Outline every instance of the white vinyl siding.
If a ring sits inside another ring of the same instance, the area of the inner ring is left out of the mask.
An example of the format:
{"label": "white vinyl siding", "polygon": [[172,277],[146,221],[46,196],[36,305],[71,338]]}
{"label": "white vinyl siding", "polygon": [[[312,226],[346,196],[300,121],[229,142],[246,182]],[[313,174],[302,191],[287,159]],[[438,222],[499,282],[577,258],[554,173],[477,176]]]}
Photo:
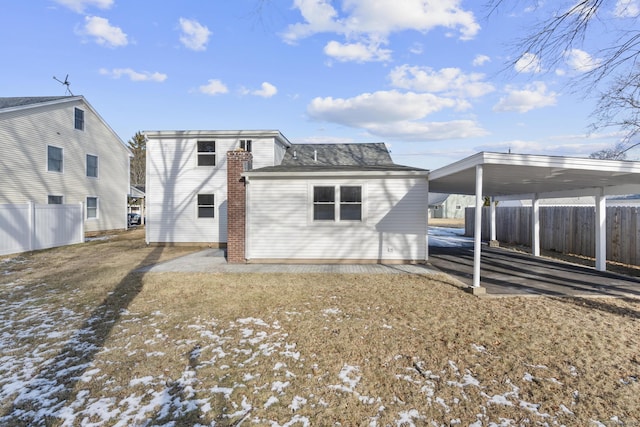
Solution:
{"label": "white vinyl siding", "polygon": [[[227,243],[227,180],[226,153],[240,147],[240,141],[250,139],[253,158],[253,168],[274,166],[275,141],[273,137],[248,136],[244,137],[234,137],[222,135],[203,135],[193,134],[184,136],[179,132],[161,137],[153,132],[147,132],[146,229],[146,238],[149,243],[165,242],[188,243]],[[197,166],[197,141],[215,141],[216,165],[207,167]],[[198,218],[198,194],[214,194],[215,204],[215,218]]]}
{"label": "white vinyl siding", "polygon": [[[249,196],[247,258],[252,259],[308,259],[312,260],[333,259],[417,261],[425,260],[426,255],[427,209],[427,185],[426,178],[399,177],[395,178],[330,179],[268,179],[253,177],[248,186]],[[313,186],[360,186],[362,190],[362,221],[313,221]]]}
{"label": "white vinyl siding", "polygon": [[[76,100],[9,111],[0,112],[0,157],[12,160],[4,164],[0,179],[0,204],[35,202],[41,204],[48,204],[48,195],[64,194],[64,202],[68,204],[86,203],[87,194],[100,197],[100,219],[88,221],[85,225],[86,232],[127,228],[127,196],[129,189],[129,154],[122,142],[104,122],[82,100]],[[47,173],[47,149],[48,145],[63,148],[63,173]],[[100,163],[100,174],[104,179],[86,179],[86,153],[98,156]],[[84,132],[78,132],[74,127],[74,116],[76,106],[84,111]]]}

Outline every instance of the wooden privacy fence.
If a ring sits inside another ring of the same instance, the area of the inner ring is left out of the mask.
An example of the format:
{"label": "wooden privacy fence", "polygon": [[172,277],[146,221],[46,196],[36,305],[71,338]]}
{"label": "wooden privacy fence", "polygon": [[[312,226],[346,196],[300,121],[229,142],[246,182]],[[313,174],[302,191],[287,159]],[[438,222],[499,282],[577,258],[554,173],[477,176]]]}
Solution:
{"label": "wooden privacy fence", "polygon": [[29,203],[27,204],[8,204],[0,205],[0,255],[3,255],[48,248],[84,242],[84,232],[83,209],[82,204],[66,205],[45,205]]}
{"label": "wooden privacy fence", "polygon": [[[563,253],[595,257],[595,207],[577,207],[555,206],[553,207],[540,207],[539,213],[540,225],[540,248]],[[606,226],[607,260],[633,265],[640,265],[640,207],[606,207]],[[496,239],[500,242],[531,246],[531,207],[496,207]],[[474,235],[474,216],[475,208],[467,208],[465,214],[465,235],[470,236]],[[482,238],[486,240],[490,239],[490,228],[489,207],[483,207]]]}

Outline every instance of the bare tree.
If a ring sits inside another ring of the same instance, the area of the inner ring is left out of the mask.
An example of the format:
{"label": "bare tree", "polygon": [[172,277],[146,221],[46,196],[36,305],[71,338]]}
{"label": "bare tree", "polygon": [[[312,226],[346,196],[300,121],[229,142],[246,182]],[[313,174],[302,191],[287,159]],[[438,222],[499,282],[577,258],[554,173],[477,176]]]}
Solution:
{"label": "bare tree", "polygon": [[[609,127],[619,128],[625,133],[621,143],[611,149],[617,153],[624,154],[637,145],[634,141],[636,136],[640,135],[640,44],[640,29],[638,25],[638,12],[624,2],[617,0],[573,0],[569,2],[559,2],[556,10],[543,20],[530,33],[525,35],[514,44],[518,54],[511,64],[513,65],[526,54],[533,55],[549,66],[558,65],[572,49],[581,48],[587,39],[596,39],[602,34],[597,31],[606,27],[608,33],[612,35],[613,45],[600,48],[596,55],[597,61],[587,69],[577,83],[586,93],[595,95],[598,102],[592,117],[593,122],[591,126],[593,130]],[[487,0],[490,13],[497,13],[502,7],[514,7],[514,3],[503,0]],[[521,0],[515,4],[536,8],[540,0]],[[615,13],[624,18],[625,27],[615,25],[615,20],[608,19]]]}
{"label": "bare tree", "polygon": [[144,186],[146,177],[146,137],[141,132],[138,132],[128,141],[128,145],[133,154],[133,157],[130,162],[130,181],[132,186]]}

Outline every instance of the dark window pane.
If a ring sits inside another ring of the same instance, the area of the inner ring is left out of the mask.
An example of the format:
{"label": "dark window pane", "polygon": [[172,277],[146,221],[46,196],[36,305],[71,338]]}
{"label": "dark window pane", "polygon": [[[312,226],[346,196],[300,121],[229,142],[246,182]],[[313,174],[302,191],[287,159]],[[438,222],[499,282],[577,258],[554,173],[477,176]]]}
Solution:
{"label": "dark window pane", "polygon": [[314,220],[335,220],[335,215],[334,204],[315,204],[314,207]]}
{"label": "dark window pane", "polygon": [[214,218],[215,212],[215,208],[213,207],[199,207],[198,210],[198,217],[201,218]]}
{"label": "dark window pane", "polygon": [[340,198],[341,202],[354,202],[359,203],[362,201],[361,196],[361,186],[340,186]]}
{"label": "dark window pane", "polygon": [[49,195],[48,198],[48,204],[63,204],[63,197],[61,196],[55,196]]}
{"label": "dark window pane", "polygon": [[200,153],[204,152],[215,153],[215,141],[198,141],[198,152]]}
{"label": "dark window pane", "polygon": [[97,218],[97,213],[98,199],[94,197],[87,197],[86,201],[87,207],[87,218]]}
{"label": "dark window pane", "polygon": [[361,204],[341,204],[340,209],[340,220],[346,220],[361,221]]}
{"label": "dark window pane", "polygon": [[213,206],[214,204],[214,195],[210,194],[198,194],[198,205],[209,205]]}
{"label": "dark window pane", "polygon": [[57,147],[48,146],[48,171],[62,172],[62,149]]}
{"label": "dark window pane", "polygon": [[320,202],[331,203],[335,202],[335,192],[334,187],[325,187],[316,186],[314,189],[314,202]]}
{"label": "dark window pane", "polygon": [[84,111],[80,109],[76,108],[75,107],[74,116],[74,125],[75,129],[80,130],[84,130]]}
{"label": "dark window pane", "polygon": [[98,157],[91,155],[87,155],[87,176],[90,177],[97,177],[98,175]]}
{"label": "dark window pane", "polygon": [[198,158],[198,166],[215,166],[216,164],[216,160],[215,155],[199,155]]}

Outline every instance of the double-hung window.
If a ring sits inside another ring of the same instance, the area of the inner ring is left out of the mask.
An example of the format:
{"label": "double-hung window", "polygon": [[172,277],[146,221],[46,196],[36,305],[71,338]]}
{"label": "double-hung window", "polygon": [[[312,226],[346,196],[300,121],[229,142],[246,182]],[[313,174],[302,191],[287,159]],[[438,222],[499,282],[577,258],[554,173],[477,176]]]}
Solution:
{"label": "double-hung window", "polygon": [[47,170],[54,172],[63,172],[63,152],[62,148],[57,147],[48,145],[47,148]]}
{"label": "double-hung window", "polygon": [[86,218],[89,219],[94,219],[98,218],[98,198],[96,197],[87,197],[86,200]]}
{"label": "double-hung window", "polygon": [[313,221],[362,221],[362,186],[313,186]]}
{"label": "double-hung window", "polygon": [[84,115],[84,111],[78,108],[74,108],[74,128],[77,130],[84,130],[85,122]]}
{"label": "double-hung window", "polygon": [[362,186],[340,186],[340,221],[360,221],[362,217]]}
{"label": "double-hung window", "polygon": [[215,218],[215,196],[212,194],[197,194],[197,201],[198,204],[197,209],[197,214],[198,218]]}
{"label": "double-hung window", "polygon": [[313,208],[314,210],[313,217],[314,221],[323,221],[327,220],[331,221],[335,220],[335,186],[316,186],[313,188],[314,196],[314,204]]}
{"label": "double-hung window", "polygon": [[216,166],[216,158],[215,141],[197,141],[197,166]]}
{"label": "double-hung window", "polygon": [[88,177],[92,177],[97,178],[98,176],[98,157],[93,155],[86,155],[86,176]]}

